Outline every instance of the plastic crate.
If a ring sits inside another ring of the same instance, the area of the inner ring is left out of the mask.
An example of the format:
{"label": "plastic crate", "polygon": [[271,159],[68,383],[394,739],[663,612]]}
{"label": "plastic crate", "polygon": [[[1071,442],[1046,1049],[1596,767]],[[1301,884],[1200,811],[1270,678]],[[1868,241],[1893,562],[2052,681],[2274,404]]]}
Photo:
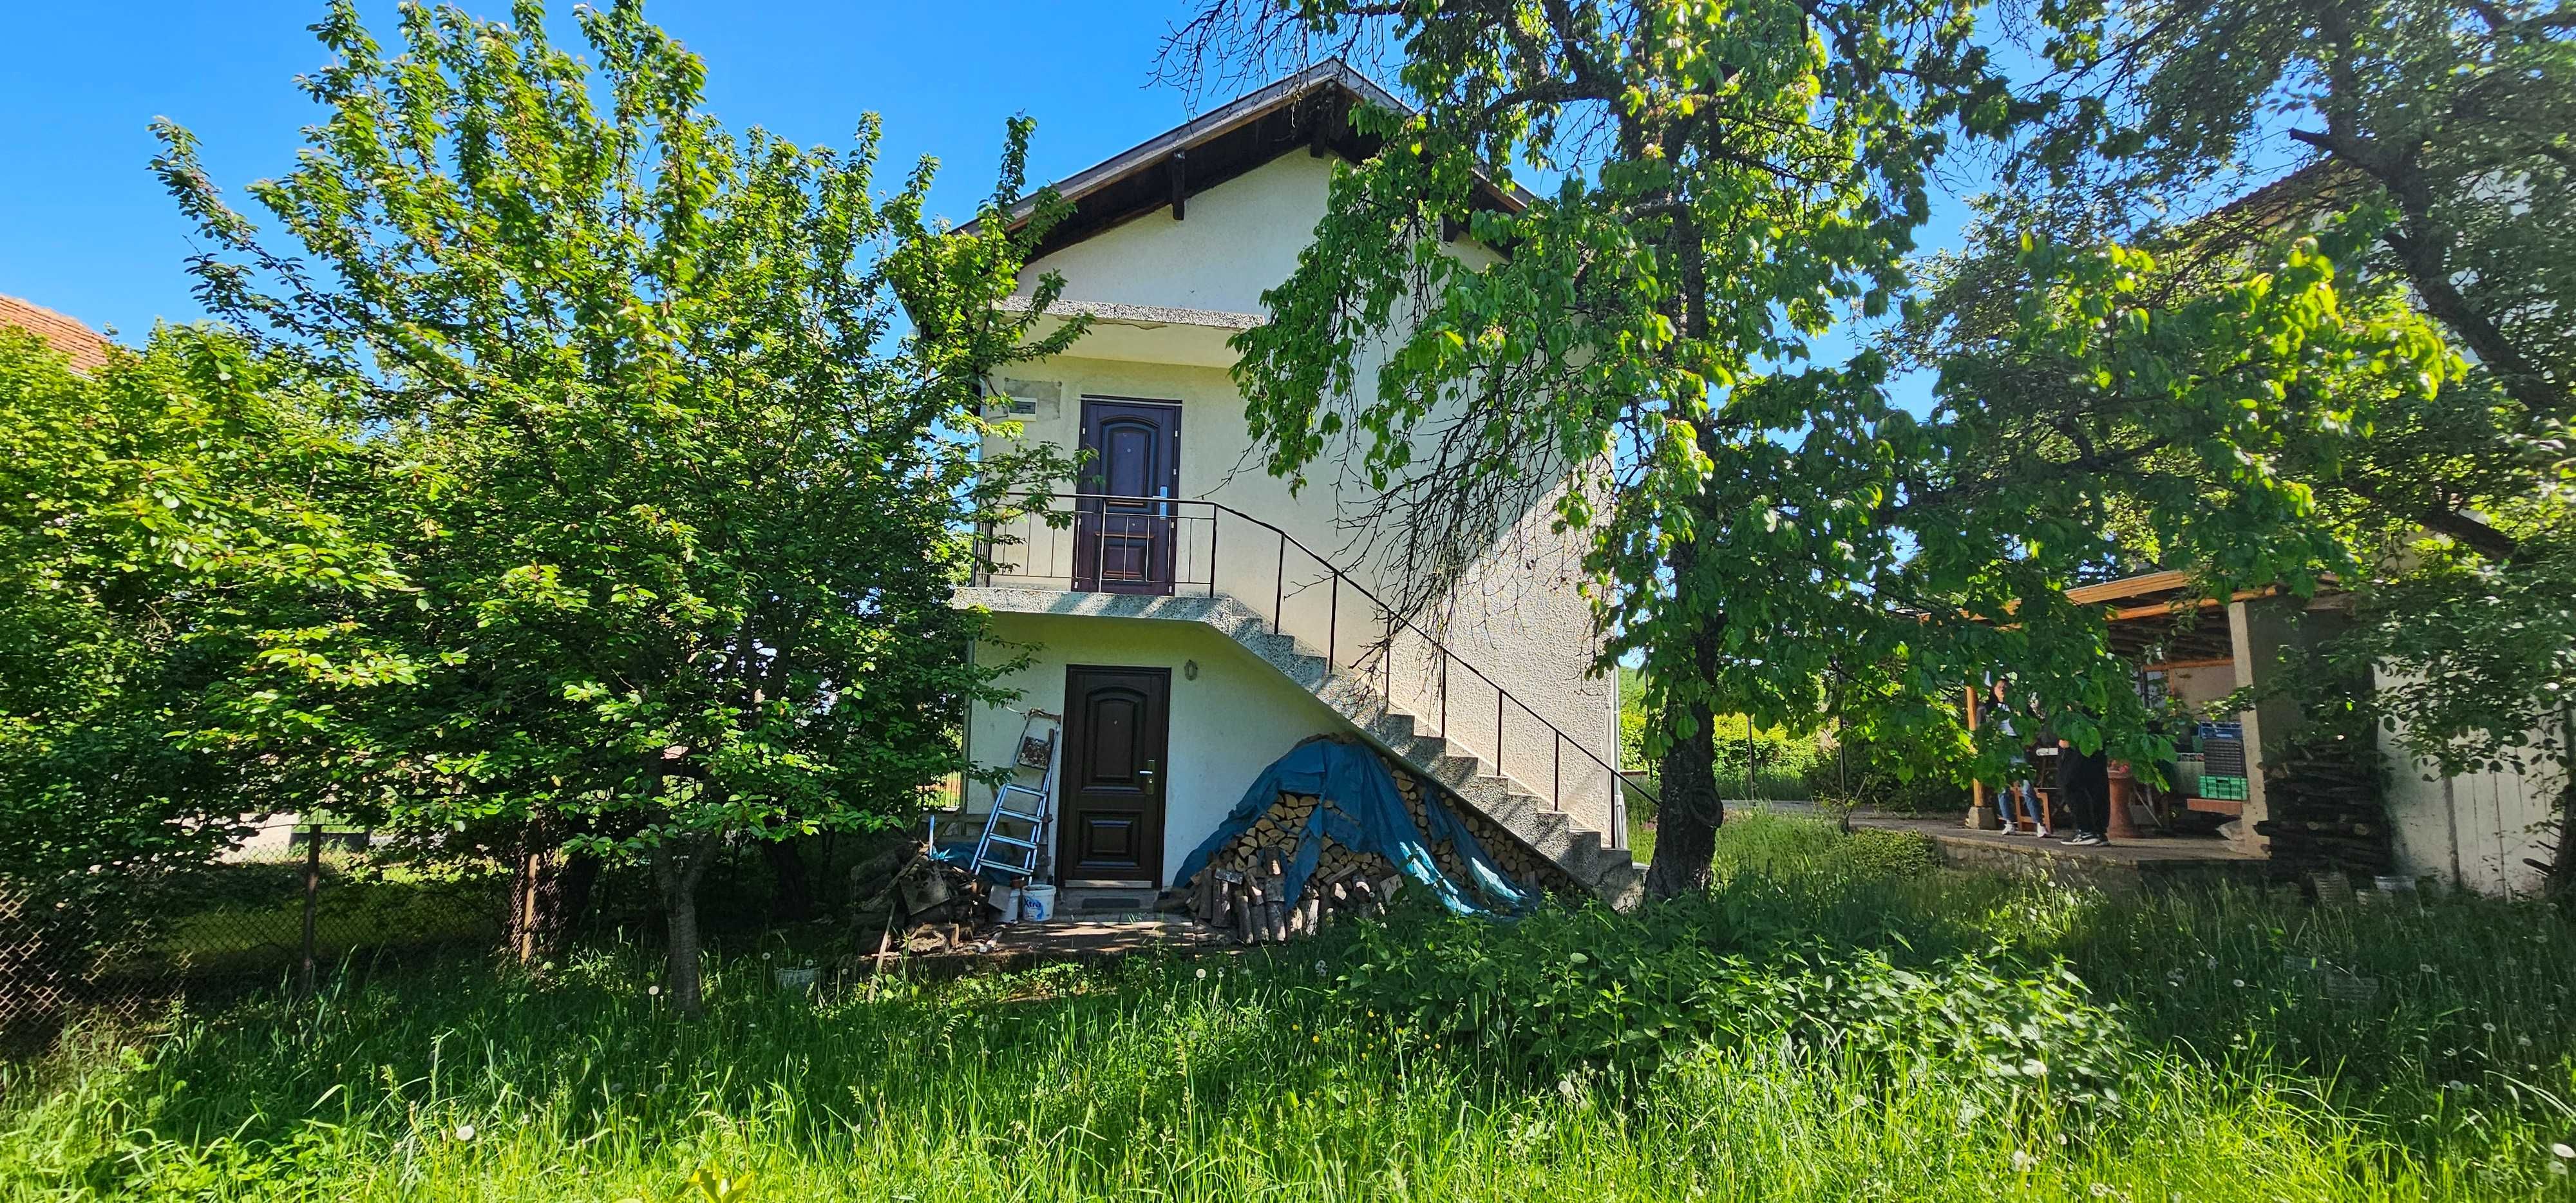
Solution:
{"label": "plastic crate", "polygon": [[2248,799],[2249,786],[2247,777],[2203,774],[2199,780],[2199,787],[2196,796],[2216,800],[2244,801]]}

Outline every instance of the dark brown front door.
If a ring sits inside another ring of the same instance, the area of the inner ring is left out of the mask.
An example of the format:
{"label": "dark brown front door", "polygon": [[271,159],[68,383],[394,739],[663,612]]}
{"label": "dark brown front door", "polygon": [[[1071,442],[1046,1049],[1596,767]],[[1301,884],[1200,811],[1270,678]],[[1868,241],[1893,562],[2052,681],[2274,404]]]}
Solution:
{"label": "dark brown front door", "polygon": [[1074,590],[1169,595],[1173,590],[1174,540],[1177,532],[1171,504],[1164,500],[1178,495],[1180,410],[1177,405],[1087,398],[1082,403],[1081,449],[1091,454],[1081,471],[1076,526]]}
{"label": "dark brown front door", "polygon": [[1066,737],[1058,867],[1058,879],[1161,883],[1164,816],[1163,779],[1167,760],[1169,669],[1069,666],[1067,681]]}

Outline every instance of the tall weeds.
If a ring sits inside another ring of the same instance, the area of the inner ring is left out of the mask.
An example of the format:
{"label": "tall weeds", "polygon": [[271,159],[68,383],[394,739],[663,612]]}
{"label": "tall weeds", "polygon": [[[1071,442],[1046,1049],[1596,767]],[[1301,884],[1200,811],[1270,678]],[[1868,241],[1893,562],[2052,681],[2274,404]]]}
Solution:
{"label": "tall weeds", "polygon": [[1918,847],[1762,817],[1726,828],[1725,872],[1709,897],[1638,918],[1566,909],[1505,929],[1415,912],[1266,955],[1144,961],[809,995],[769,989],[756,959],[712,965],[708,1018],[679,1023],[651,990],[657,967],[630,950],[595,951],[541,985],[468,964],[337,987],[307,1011],[268,1001],[177,1023],[157,1044],[73,1040],[47,1064],[13,1068],[0,1114],[0,1195],[230,1198],[673,1199],[693,1171],[754,1172],[756,1199],[1905,1198],[2574,1198],[2551,1146],[2575,1140],[2576,1018],[2566,1001],[2576,937],[2553,912],[2475,899],[2332,911],[2240,891],[2123,900],[1929,868]]}

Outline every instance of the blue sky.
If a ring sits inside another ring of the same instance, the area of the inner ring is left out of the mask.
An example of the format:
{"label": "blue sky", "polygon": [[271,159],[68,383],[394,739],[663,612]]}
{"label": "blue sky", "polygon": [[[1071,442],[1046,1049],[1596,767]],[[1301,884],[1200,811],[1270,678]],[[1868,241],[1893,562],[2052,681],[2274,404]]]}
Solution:
{"label": "blue sky", "polygon": [[[168,116],[199,135],[207,167],[227,190],[290,168],[303,125],[318,115],[293,82],[328,59],[306,28],[323,11],[319,0],[235,0],[219,4],[139,1],[120,8],[111,25],[85,5],[14,5],[0,20],[0,44],[13,47],[11,70],[0,82],[0,214],[0,293],[21,296],[139,342],[157,319],[199,319],[182,263],[192,248],[189,230],[149,172],[152,119]],[[759,124],[801,142],[844,145],[863,111],[883,114],[887,165],[900,171],[924,153],[943,159],[936,207],[962,220],[990,187],[1006,118],[1023,111],[1038,119],[1031,174],[1038,182],[1063,177],[1191,116],[1181,92],[1150,81],[1159,39],[1194,0],[1138,0],[1125,4],[1021,2],[832,4],[811,0],[654,0],[647,13],[707,60],[709,107],[736,128]],[[1946,198],[1925,238],[1935,246],[1953,241],[1962,207]],[[379,40],[394,40],[392,3],[361,0]],[[578,45],[568,0],[558,0],[551,16],[562,44]],[[509,0],[468,0],[470,11],[505,17]],[[1912,380],[1898,390],[1919,408],[1923,383]],[[1818,351],[1838,358],[1851,344],[1836,337]]]}
{"label": "blue sky", "polygon": [[[328,60],[306,29],[323,10],[319,0],[234,0],[188,3],[140,1],[106,11],[83,5],[7,5],[0,33],[13,61],[0,78],[0,152],[0,293],[23,297],[139,341],[157,318],[200,318],[183,267],[190,231],[146,168],[156,146],[147,123],[166,115],[199,134],[208,168],[228,190],[290,168],[302,126],[318,114],[292,81]],[[863,111],[883,114],[888,165],[905,169],[921,153],[941,156],[940,208],[962,218],[990,187],[1006,118],[1023,110],[1040,121],[1031,170],[1041,180],[1067,175],[1188,117],[1181,94],[1148,85],[1158,40],[1187,0],[1109,5],[1022,2],[834,4],[801,0],[654,0],[647,12],[709,62],[709,106],[734,127],[760,124],[800,142],[845,145]],[[362,0],[372,30],[393,40],[392,4]],[[550,5],[563,42],[577,45],[569,0]],[[509,0],[470,0],[470,11],[504,18]]]}

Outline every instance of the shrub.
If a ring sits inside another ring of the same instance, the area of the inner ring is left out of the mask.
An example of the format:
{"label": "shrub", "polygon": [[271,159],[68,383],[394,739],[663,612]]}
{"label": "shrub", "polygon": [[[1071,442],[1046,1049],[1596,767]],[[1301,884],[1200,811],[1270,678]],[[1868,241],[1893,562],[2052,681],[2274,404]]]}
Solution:
{"label": "shrub", "polygon": [[1852,1059],[1878,1073],[1942,1079],[2000,1107],[2043,1104],[2098,1108],[2115,1105],[2122,1068],[2140,1056],[2119,1011],[2093,1003],[2083,983],[2057,962],[1991,945],[1915,954],[1902,940],[1874,940],[1860,921],[1848,931],[1815,923],[1835,899],[1929,874],[1936,868],[1929,841],[1910,833],[1867,831],[1847,836],[1828,825],[1754,815],[1727,825],[1722,857],[1729,869],[1710,894],[1663,902],[1632,916],[1597,905],[1549,908],[1508,926],[1450,916],[1425,904],[1400,909],[1385,925],[1360,925],[1343,937],[1335,975],[1360,1024],[1388,1027],[1419,1046],[1465,1045],[1512,1073],[1539,1080],[1598,1071],[1633,1079],[1705,1048]]}

